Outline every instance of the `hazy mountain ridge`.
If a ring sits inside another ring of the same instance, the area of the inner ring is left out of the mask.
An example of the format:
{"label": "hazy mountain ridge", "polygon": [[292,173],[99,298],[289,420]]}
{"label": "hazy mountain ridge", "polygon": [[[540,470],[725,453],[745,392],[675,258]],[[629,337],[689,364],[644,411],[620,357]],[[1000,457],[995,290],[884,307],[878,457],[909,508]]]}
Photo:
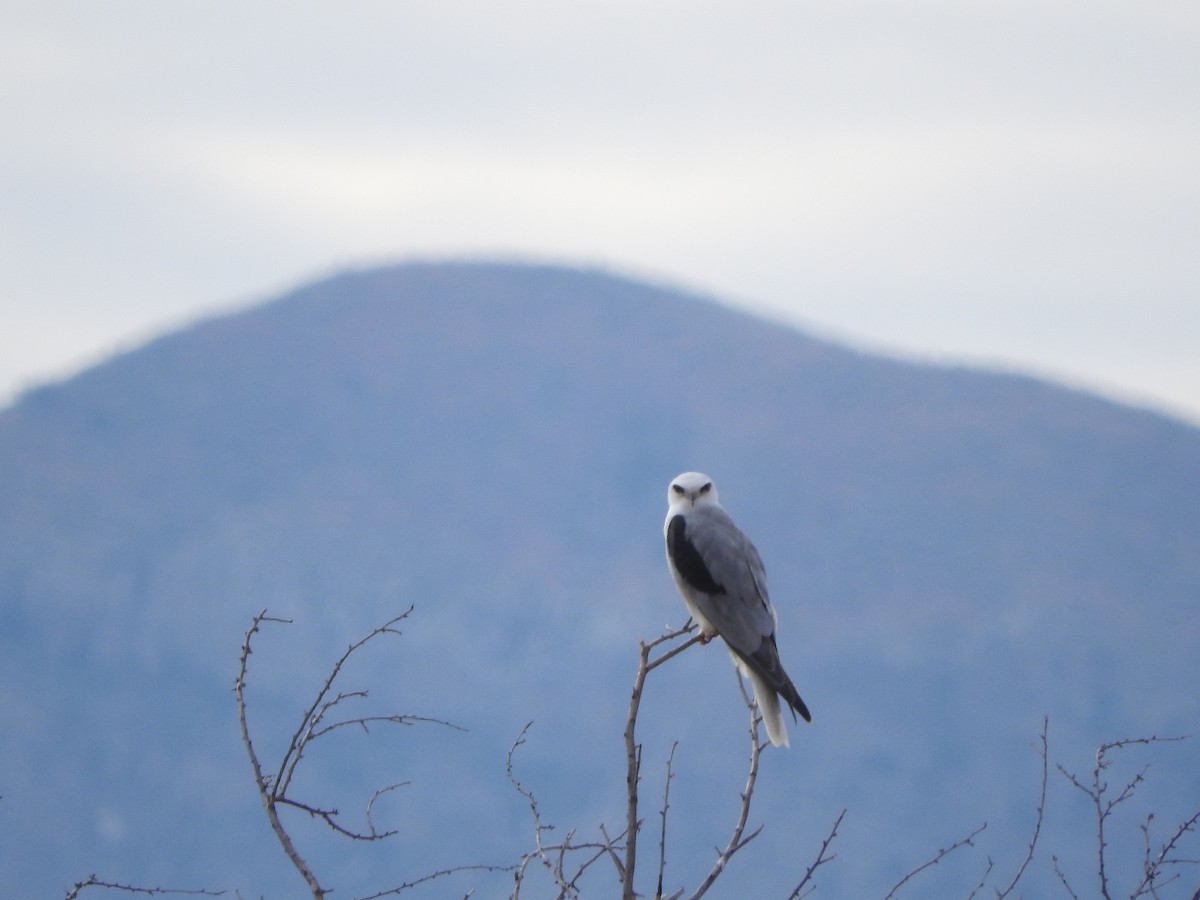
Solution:
{"label": "hazy mountain ridge", "polygon": [[[273,849],[260,823],[230,717],[229,683],[242,630],[261,607],[298,619],[286,653],[259,670],[264,701],[283,705],[345,641],[411,602],[418,608],[395,654],[370,669],[377,690],[394,683],[402,701],[472,727],[468,745],[429,736],[438,757],[422,761],[452,782],[457,761],[481,778],[432,822],[474,802],[511,815],[516,827],[477,853],[490,859],[522,842],[523,810],[492,770],[523,721],[537,719],[528,751],[533,776],[573,825],[610,815],[620,728],[637,640],[685,617],[666,575],[659,536],[667,479],[687,467],[708,471],[765,556],[781,621],[781,650],[816,718],[789,754],[767,761],[778,792],[763,796],[764,846],[802,857],[842,805],[863,818],[859,838],[904,862],[945,843],[946,802],[973,822],[999,799],[1018,824],[1031,810],[984,787],[995,778],[1033,789],[1026,748],[1047,712],[1070,747],[1139,731],[1193,731],[1197,715],[1192,658],[1200,636],[1200,431],[1167,419],[1022,377],[906,364],[849,351],[693,297],[599,273],[550,268],[467,264],[406,266],[334,276],[260,307],[173,333],[62,384],[35,390],[0,415],[0,607],[4,630],[4,715],[25,727],[0,744],[17,786],[2,785],[6,833],[41,799],[45,826],[1,853],[0,865],[39,890],[113,863],[154,876],[255,873],[229,885],[287,896],[295,884],[256,865]],[[655,686],[646,752],[662,734],[679,738],[698,795],[721,797],[739,782],[741,714],[726,660],[714,649],[693,653]],[[200,835],[151,864],[152,821],[181,821]],[[681,826],[681,865],[712,846],[699,809],[695,834]],[[853,896],[873,869],[830,876],[829,896]],[[796,786],[815,807],[797,827],[790,785],[808,772],[822,777]],[[27,790],[72,769],[70,796]],[[85,808],[65,840],[46,844],[76,802]],[[64,722],[78,722],[86,745],[62,740]],[[210,844],[231,816],[244,823]],[[764,886],[783,884],[791,873],[773,870]],[[237,846],[242,863],[214,864]]]}

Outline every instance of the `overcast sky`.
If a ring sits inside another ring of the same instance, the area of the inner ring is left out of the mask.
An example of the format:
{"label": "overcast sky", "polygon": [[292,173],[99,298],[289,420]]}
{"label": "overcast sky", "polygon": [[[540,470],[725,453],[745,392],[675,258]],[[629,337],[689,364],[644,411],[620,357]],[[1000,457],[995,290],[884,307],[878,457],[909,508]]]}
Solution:
{"label": "overcast sky", "polygon": [[594,264],[695,288],[827,336],[906,356],[974,362],[1033,372],[1165,409],[1200,423],[1200,2],[898,0],[818,2],[586,2],[399,2],[73,2],[0,2],[0,400],[205,314],[253,302],[342,266],[434,256],[499,256]]}

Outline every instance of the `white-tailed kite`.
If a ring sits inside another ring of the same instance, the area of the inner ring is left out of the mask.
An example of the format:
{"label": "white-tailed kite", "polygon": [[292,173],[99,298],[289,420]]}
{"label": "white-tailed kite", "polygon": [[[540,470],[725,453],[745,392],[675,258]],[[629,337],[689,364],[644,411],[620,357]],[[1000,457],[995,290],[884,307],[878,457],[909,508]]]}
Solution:
{"label": "white-tailed kite", "polygon": [[768,597],[764,567],[756,548],[719,504],[715,487],[706,475],[689,471],[672,480],[668,490],[668,510],[664,527],[667,558],[671,573],[704,642],[719,634],[724,639],[739,670],[750,680],[771,744],[788,746],[787,732],[781,713],[779,697],[807,721],[811,721],[810,713],[781,664],[775,640],[776,616]]}

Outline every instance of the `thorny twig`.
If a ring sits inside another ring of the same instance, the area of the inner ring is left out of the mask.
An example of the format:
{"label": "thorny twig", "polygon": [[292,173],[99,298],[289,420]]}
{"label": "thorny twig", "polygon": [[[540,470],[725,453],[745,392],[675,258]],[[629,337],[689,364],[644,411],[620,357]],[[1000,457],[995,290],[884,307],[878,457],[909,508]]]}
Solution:
{"label": "thorny twig", "polygon": [[659,847],[659,859],[656,898],[662,898],[664,889],[664,876],[666,864],[666,840],[671,782],[673,778],[673,760],[678,745],[677,741],[672,743],[671,749],[666,764],[666,771],[664,788],[663,803],[660,811],[661,823]]}
{"label": "thorny twig", "polygon": [[985,887],[990,876],[995,866],[994,860],[989,854],[982,874],[976,885],[967,896],[967,900],[974,900]]}
{"label": "thorny twig", "polygon": [[373,630],[361,639],[349,645],[331,669],[322,686],[307,710],[281,759],[274,783],[278,785],[280,795],[286,794],[296,770],[308,746],[316,739],[338,728],[356,724],[368,732],[370,723],[387,722],[398,724],[410,724],[418,722],[439,724],[462,731],[460,727],[441,720],[405,715],[394,715],[351,718],[328,725],[323,725],[326,716],[344,701],[351,699],[364,699],[369,695],[366,690],[340,692],[331,699],[327,699],[340,672],[351,656],[373,639],[382,635],[401,635],[397,625],[412,613],[412,605],[406,611]]}
{"label": "thorny twig", "polygon": [[690,621],[682,627],[668,632],[649,642],[640,642],[639,664],[632,691],[624,735],[627,767],[626,777],[627,797],[625,854],[622,868],[622,900],[635,900],[636,894],[634,886],[637,852],[637,840],[640,823],[638,816],[638,787],[640,779],[641,747],[636,740],[636,724],[646,677],[651,671],[696,643],[701,642],[701,636],[697,634],[651,661],[651,652],[663,643],[671,641],[690,633],[696,626]]}
{"label": "thorny twig", "polygon": [[744,682],[739,674],[738,685],[749,712],[750,762],[747,780],[740,796],[739,813],[732,833],[724,849],[718,851],[718,857],[704,880],[691,896],[690,900],[699,900],[718,878],[733,855],[756,838],[762,829],[761,825],[748,835],[744,835],[757,778],[762,751],[768,743],[760,739],[759,728],[762,719],[755,700],[746,690]]}
{"label": "thorny twig", "polygon": [[[1115,809],[1132,797],[1145,778],[1149,765],[1144,766],[1113,796],[1103,775],[1111,764],[1110,754],[1130,746],[1182,741],[1186,736],[1161,737],[1154,735],[1148,737],[1124,739],[1103,744],[1097,749],[1090,786],[1060,764],[1056,765],[1058,771],[1091,800],[1096,816],[1097,858],[1100,896],[1107,900],[1111,900],[1108,866],[1108,848],[1107,825]],[[1200,817],[1199,813],[1186,821],[1162,849],[1161,861],[1150,861],[1148,853],[1143,879],[1131,896],[1135,897],[1147,893],[1153,894],[1158,886],[1163,866],[1177,862],[1169,857],[1182,835],[1193,828]],[[1056,872],[1067,890],[1074,896],[1073,890],[1055,860]]]}
{"label": "thorny twig", "polygon": [[[647,675],[693,645],[705,642],[690,619],[683,627],[668,631],[651,641],[640,643],[638,669],[631,696],[625,732],[627,771],[627,802],[625,854],[623,860],[614,859],[622,884],[622,897],[627,900],[637,897],[634,886],[637,848],[637,834],[641,823],[638,817],[638,797],[642,746],[636,741],[636,724]],[[738,684],[749,713],[748,733],[750,738],[749,771],[741,794],[738,814],[731,834],[724,848],[717,849],[717,860],[688,900],[699,900],[723,873],[732,857],[760,834],[762,826],[746,833],[752,800],[759,772],[761,755],[768,743],[760,737],[761,715],[756,703],[739,675]],[[659,852],[659,873],[656,898],[674,900],[685,893],[682,889],[665,898],[663,885],[666,849],[666,824],[672,767],[676,745],[672,745],[667,765],[667,783],[664,790]],[[818,868],[834,856],[826,855],[845,813],[844,809],[793,894],[797,899]],[[691,634],[688,639],[654,657],[653,653],[659,646]]]}
{"label": "thorny twig", "polygon": [[288,623],[292,620],[269,617],[265,609],[254,617],[253,621],[243,640],[238,675],[235,686],[240,725],[243,742],[249,756],[258,791],[272,829],[289,859],[305,881],[315,900],[322,900],[326,892],[292,841],[290,835],[279,820],[277,808],[278,800],[277,794],[278,780],[264,774],[261,764],[250,737],[245,699],[246,675],[253,637],[261,628],[264,622]]}
{"label": "thorny twig", "polygon": [[[427,874],[403,883],[397,886],[358,898],[356,900],[378,900],[383,897],[394,896],[418,886],[443,877],[469,871],[492,872],[504,872],[511,871],[512,866],[498,866],[482,864],[473,864],[450,867]],[[471,890],[466,896],[470,896],[475,892]]]}
{"label": "thorny twig", "polygon": [[75,883],[65,896],[65,900],[75,900],[84,889],[91,887],[95,887],[135,894],[140,894],[156,896],[179,895],[208,896],[222,896],[227,892],[223,890],[192,889],[153,887],[142,887],[116,882],[105,881],[98,878],[94,873]]}
{"label": "thorny twig", "polygon": [[[309,746],[317,739],[345,726],[357,726],[368,732],[374,723],[402,724],[431,723],[464,730],[441,720],[411,715],[376,715],[347,718],[327,723],[326,718],[345,701],[368,698],[367,690],[340,691],[331,697],[335,683],[347,661],[367,643],[382,635],[399,635],[398,623],[407,618],[412,611],[411,607],[348,646],[333,666],[289,741],[273,775],[266,772],[252,741],[248,720],[246,696],[248,662],[252,652],[252,640],[265,623],[290,624],[291,620],[268,616],[266,609],[256,615],[243,640],[235,689],[242,740],[251,764],[257,789],[270,825],[286,855],[306,883],[315,900],[322,900],[328,893],[297,848],[279,816],[279,807],[292,807],[322,821],[334,831],[354,840],[374,841],[393,836],[395,831],[377,831],[373,816],[374,804],[379,797],[406,784],[402,782],[378,789],[372,794],[366,809],[367,832],[356,831],[341,824],[338,810],[319,807],[294,798],[288,794],[297,770]],[[499,866],[463,866],[443,870],[371,896],[387,896],[444,875],[466,870],[501,871]]]}
{"label": "thorny twig", "polygon": [[[626,900],[637,898],[635,882],[639,830],[642,824],[638,811],[642,746],[636,739],[636,726],[647,675],[695,644],[703,642],[691,620],[682,627],[668,631],[653,640],[640,642],[637,672],[632,690],[624,734],[626,754],[626,828],[614,839],[603,825],[599,825],[603,841],[576,843],[572,831],[560,844],[548,845],[544,836],[554,827],[543,823],[536,797],[514,776],[512,762],[513,752],[523,744],[529,727],[524,728],[510,749],[507,767],[510,780],[529,805],[534,825],[535,848],[521,858],[516,869],[514,899],[519,895],[527,865],[534,859],[539,859],[558,887],[558,897],[576,897],[579,877],[597,859],[607,855],[612,862],[622,886],[622,897]],[[767,745],[758,732],[761,718],[755,702],[739,678],[739,685],[750,714],[750,769],[740,799],[739,813],[726,847],[717,849],[717,858],[706,878],[691,895],[691,900],[699,900],[723,872],[732,856],[758,836],[761,826],[747,834],[746,829],[762,751]],[[656,897],[660,900],[676,900],[684,894],[682,888],[667,896],[664,888],[667,845],[666,834],[676,745],[672,746],[667,762],[667,777],[660,814],[661,818]],[[582,850],[592,853],[572,875],[566,871],[564,860],[567,855]],[[806,880],[817,867],[830,858],[823,856],[837,830],[822,845],[821,855],[810,868]],[[654,656],[654,652],[663,645],[689,635],[686,640]]]}
{"label": "thorny twig", "polygon": [[[1157,855],[1151,850],[1150,825],[1154,814],[1149,815],[1142,826],[1145,844],[1145,856],[1143,866],[1143,878],[1130,897],[1135,898],[1148,893],[1156,897],[1155,889],[1162,884],[1156,884],[1163,868],[1168,865],[1183,864],[1200,865],[1200,860],[1190,859],[1175,859],[1171,855],[1184,835],[1195,830],[1200,820],[1199,810],[1179,825],[1173,834],[1161,847]],[[1193,900],[1200,896],[1200,887],[1193,896]],[[1162,883],[1178,878],[1178,873]]]}
{"label": "thorny twig", "polygon": [[974,846],[974,839],[987,828],[986,822],[965,837],[946,847],[938,850],[934,856],[921,865],[910,871],[893,886],[883,900],[891,900],[902,886],[924,870],[936,865],[952,852],[964,846]]}
{"label": "thorny twig", "polygon": [[[1041,773],[1040,792],[1036,810],[1034,828],[1026,854],[1019,867],[1005,888],[996,890],[997,900],[1002,900],[1014,890],[1033,858],[1043,825],[1048,781],[1048,716],[1044,716],[1038,752],[1041,760]],[[986,880],[988,871],[984,873],[984,881],[980,881],[980,887]],[[991,859],[989,858],[988,872],[991,869]]]}
{"label": "thorny twig", "polygon": [[842,809],[822,843],[817,856],[806,870],[803,876],[789,896],[788,900],[798,900],[815,890],[815,884],[810,887],[809,891],[803,890],[813,878],[818,868],[822,865],[836,858],[836,853],[826,856],[826,852],[836,837],[839,828],[847,812],[846,808]]}
{"label": "thorny twig", "polygon": [[1074,900],[1079,900],[1078,896],[1074,890],[1062,869],[1057,855],[1053,855],[1052,860],[1054,871],[1059,880],[1070,897]]}
{"label": "thorny twig", "polygon": [[[529,863],[536,859],[540,861],[558,887],[557,898],[578,897],[578,882],[589,868],[601,857],[608,855],[620,866],[615,841],[601,828],[604,840],[600,842],[574,842],[574,830],[569,831],[562,842],[550,845],[544,841],[544,835],[554,830],[554,826],[543,823],[536,795],[516,778],[513,761],[516,750],[525,743],[525,737],[533,723],[529,721],[509,748],[506,759],[506,772],[510,782],[528,804],[534,827],[535,848],[522,856],[516,865],[508,868],[514,873],[513,900],[519,898]],[[567,857],[585,850],[589,854],[569,877],[567,870]],[[624,835],[618,835],[617,841]]]}

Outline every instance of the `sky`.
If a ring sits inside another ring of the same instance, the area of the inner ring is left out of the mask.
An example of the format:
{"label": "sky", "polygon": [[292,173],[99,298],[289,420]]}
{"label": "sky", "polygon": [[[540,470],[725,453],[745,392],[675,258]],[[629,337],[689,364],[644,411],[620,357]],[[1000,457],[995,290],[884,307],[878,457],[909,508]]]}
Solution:
{"label": "sky", "polygon": [[201,317],[251,304],[341,268],[420,258],[504,258],[591,265],[696,290],[825,337],[893,355],[1027,372],[1200,421],[1200,3],[1091,0],[755,2],[361,0],[357,2],[77,2],[0,2],[0,402]]}

